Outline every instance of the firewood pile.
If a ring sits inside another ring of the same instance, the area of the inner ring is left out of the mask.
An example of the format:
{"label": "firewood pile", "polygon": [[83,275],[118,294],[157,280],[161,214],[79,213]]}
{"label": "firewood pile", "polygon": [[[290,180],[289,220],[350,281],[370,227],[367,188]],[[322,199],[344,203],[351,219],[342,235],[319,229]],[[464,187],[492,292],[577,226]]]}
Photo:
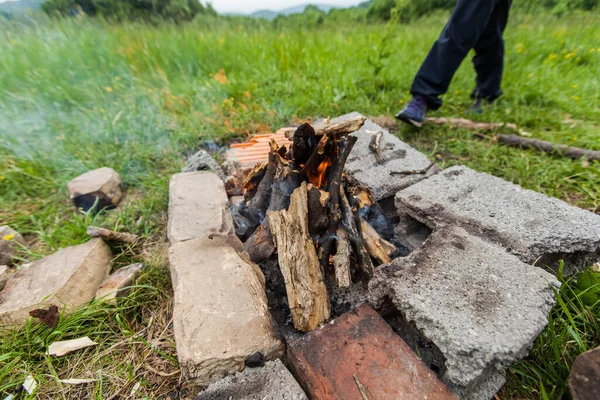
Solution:
{"label": "firewood pile", "polygon": [[397,247],[389,241],[393,236],[393,229],[369,191],[354,184],[344,175],[344,166],[357,140],[352,134],[363,126],[365,118],[361,116],[335,123],[325,120],[311,125],[306,123],[289,132],[290,147],[280,146],[272,139],[267,162],[255,166],[249,173],[243,185],[244,197],[242,202],[232,208],[236,233],[244,243],[246,250],[254,262],[259,263],[276,257],[284,280],[289,307],[295,328],[300,331],[312,331],[331,317],[328,287],[348,288],[354,283],[368,281],[377,265],[390,262]]}

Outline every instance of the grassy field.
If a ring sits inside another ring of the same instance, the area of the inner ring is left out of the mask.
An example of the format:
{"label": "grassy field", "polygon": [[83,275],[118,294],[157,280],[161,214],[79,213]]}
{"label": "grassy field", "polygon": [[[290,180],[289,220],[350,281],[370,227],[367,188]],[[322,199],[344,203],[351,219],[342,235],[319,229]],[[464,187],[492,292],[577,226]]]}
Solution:
{"label": "grassy field", "polygon": [[[326,26],[277,30],[241,20],[200,19],[183,26],[112,25],[106,22],[74,19],[63,21],[30,20],[23,24],[0,23],[0,225],[8,224],[27,236],[32,250],[21,252],[22,261],[34,260],[61,247],[86,242],[85,229],[91,223],[142,235],[147,239],[141,255],[126,248],[114,248],[116,268],[132,261],[144,261],[149,267],[132,295],[116,307],[97,304],[63,319],[55,331],[32,325],[0,333],[0,394],[14,393],[28,374],[40,382],[39,398],[115,398],[128,395],[139,382],[138,396],[184,395],[186,390],[179,380],[170,323],[164,233],[168,178],[182,167],[185,157],[207,139],[222,143],[231,138],[270,130],[294,121],[358,111],[368,115],[392,115],[410,99],[408,91],[414,73],[446,21],[442,13],[404,26],[367,25]],[[559,19],[543,15],[515,14],[507,30],[505,95],[478,120],[515,122],[535,138],[600,150],[600,14],[579,14]],[[429,126],[419,131],[401,127],[397,135],[444,165],[463,164],[600,213],[600,165],[505,147],[473,136],[471,132]],[[585,306],[566,284],[562,303],[556,307],[548,330],[541,336],[531,358],[515,366],[501,398],[564,398],[569,367],[575,354],[600,343],[599,305]],[[65,185],[71,178],[90,169],[109,165],[120,173],[127,190],[124,207],[95,217],[77,212],[70,203]],[[463,63],[437,116],[461,116],[470,104],[469,95],[475,77],[469,62]],[[88,335],[101,345],[59,360],[44,356],[45,347],[52,341]],[[87,385],[70,386],[59,382],[69,378],[95,379]]]}

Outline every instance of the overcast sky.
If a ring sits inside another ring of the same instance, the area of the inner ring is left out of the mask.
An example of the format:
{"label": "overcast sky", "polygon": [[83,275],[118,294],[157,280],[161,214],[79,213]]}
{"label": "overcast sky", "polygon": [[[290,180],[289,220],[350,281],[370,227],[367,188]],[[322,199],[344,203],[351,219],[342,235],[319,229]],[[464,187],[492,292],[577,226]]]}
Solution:
{"label": "overcast sky", "polygon": [[[356,5],[366,0],[305,0],[307,1],[299,0],[212,0],[213,7],[219,12],[237,12],[248,13],[265,9],[277,11],[293,6],[310,3],[317,4],[348,6]],[[0,2],[9,1],[7,0],[0,0]]]}

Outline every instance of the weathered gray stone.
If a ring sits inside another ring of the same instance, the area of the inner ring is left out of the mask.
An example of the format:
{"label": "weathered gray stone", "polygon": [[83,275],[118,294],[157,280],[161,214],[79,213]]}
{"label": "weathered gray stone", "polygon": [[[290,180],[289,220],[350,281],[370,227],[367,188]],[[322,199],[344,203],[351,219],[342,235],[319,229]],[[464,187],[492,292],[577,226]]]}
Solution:
{"label": "weathered gray stone", "polygon": [[142,263],[137,263],[119,269],[104,280],[98,288],[95,295],[95,299],[106,301],[113,301],[118,297],[126,296],[128,292],[128,287],[130,287],[140,274],[144,267]]}
{"label": "weathered gray stone", "polygon": [[[349,177],[361,186],[369,188],[377,201],[393,196],[397,192],[439,171],[437,166],[432,167],[427,174],[399,175],[390,175],[390,172],[421,170],[426,168],[432,164],[427,157],[399,139],[388,131],[370,120],[367,120],[362,128],[353,134],[358,139],[346,163],[345,170]],[[383,132],[383,137],[381,141],[381,147],[384,164],[378,164],[375,155],[369,148],[371,138],[379,132]],[[341,120],[361,115],[358,113],[351,113],[333,120]]]}
{"label": "weathered gray stone", "polygon": [[168,228],[168,238],[172,244],[212,234],[230,234],[234,232],[232,217],[228,207],[228,197],[225,190],[223,181],[213,172],[198,171],[198,172],[181,173],[173,175],[170,182]]}
{"label": "weathered gray stone", "polygon": [[223,237],[212,235],[174,244],[168,253],[174,292],[174,331],[179,361],[184,377],[199,385],[208,385],[228,375],[242,370],[246,359],[257,352],[263,353],[266,360],[274,360],[283,354],[283,344],[276,333],[274,323],[268,310],[264,278],[258,266],[249,262],[240,251],[244,248],[238,238],[233,236]]}
{"label": "weathered gray stone", "polygon": [[99,284],[107,277],[110,270],[111,252],[107,245],[100,239],[94,239],[84,244],[65,248],[51,255],[33,262],[28,268],[21,269],[7,283],[5,288],[0,294],[0,324],[4,325],[19,324],[25,322],[29,317],[29,312],[35,309],[52,305],[63,307],[69,312],[81,307],[93,299]]}
{"label": "weathered gray stone", "polygon": [[23,238],[19,233],[8,226],[0,226],[0,265],[5,265],[9,266],[12,265],[12,258],[16,256],[20,246],[24,246],[25,242]]}
{"label": "weathered gray stone", "polygon": [[309,400],[290,372],[286,368],[281,361],[277,360],[276,361],[268,362],[262,368],[246,368],[244,371],[223,379],[211,385],[197,396],[195,400]]}
{"label": "weathered gray stone", "polygon": [[95,170],[89,171],[71,180],[67,185],[68,190],[71,198],[77,208],[81,208],[86,211],[92,208],[97,201],[97,209],[110,208],[115,207],[120,201],[122,194],[120,186],[120,177],[118,173],[112,169],[107,167],[103,167]]}
{"label": "weathered gray stone", "polygon": [[0,290],[1,292],[4,288],[6,283],[9,279],[13,277],[14,273],[13,272],[8,266],[4,265],[0,265]]}
{"label": "weathered gray stone", "polygon": [[458,394],[461,400],[485,400],[496,399],[495,395],[499,392],[506,382],[506,378],[504,370],[500,371],[492,367],[489,371],[470,387],[460,387],[449,385],[450,389],[455,393]]}
{"label": "weathered gray stone", "polygon": [[525,262],[551,265],[559,258],[564,258],[566,263],[566,272],[573,273],[577,268],[590,265],[597,259],[600,246],[600,216],[590,212],[571,206],[559,200],[525,189],[496,177],[474,171],[465,167],[452,167],[430,178],[399,192],[396,197],[396,206],[400,215],[405,214],[433,228],[444,226],[460,226],[475,235],[485,237],[498,242]]}
{"label": "weathered gray stone", "polygon": [[227,176],[217,162],[208,152],[204,150],[200,150],[189,158],[186,163],[186,164],[182,170],[183,173],[189,172],[202,171],[211,171],[216,173],[224,182]]}
{"label": "weathered gray stone", "polygon": [[482,390],[481,385],[496,371],[525,355],[535,339],[547,323],[547,316],[555,301],[553,289],[559,287],[559,283],[554,276],[541,269],[523,263],[515,256],[508,253],[499,246],[470,235],[460,228],[448,228],[434,231],[422,247],[411,253],[408,257],[396,259],[389,265],[378,268],[374,277],[369,284],[371,301],[379,306],[390,300],[409,322],[413,323],[422,335],[438,347],[446,359],[444,381],[468,395]]}

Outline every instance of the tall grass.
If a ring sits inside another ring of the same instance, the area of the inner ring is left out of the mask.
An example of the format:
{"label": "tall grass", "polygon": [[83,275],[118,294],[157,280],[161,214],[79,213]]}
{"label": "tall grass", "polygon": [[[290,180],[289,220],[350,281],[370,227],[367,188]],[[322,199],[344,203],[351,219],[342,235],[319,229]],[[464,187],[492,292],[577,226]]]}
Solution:
{"label": "tall grass", "polygon": [[[26,235],[33,249],[20,255],[23,261],[32,260],[62,247],[86,241],[85,228],[91,223],[139,234],[156,244],[161,242],[169,176],[181,168],[185,156],[206,139],[222,143],[231,137],[272,130],[291,121],[356,111],[369,115],[390,115],[406,104],[412,76],[445,23],[446,14],[437,14],[405,26],[346,24],[274,29],[270,25],[238,19],[200,18],[186,25],[112,24],[102,20],[74,19],[51,21],[44,19],[0,23],[0,224],[9,224]],[[600,14],[587,13],[557,19],[548,15],[516,14],[506,32],[505,96],[477,119],[514,122],[537,138],[599,150],[600,108]],[[403,127],[397,134],[444,166],[464,164],[594,211],[600,206],[600,166],[501,146],[473,137],[471,132],[429,126],[417,132]],[[54,364],[40,354],[51,333],[29,326],[15,332],[3,332],[0,338],[0,393],[16,388],[28,373],[45,382],[47,398],[60,391],[60,384],[50,376],[68,371],[69,362]],[[109,165],[120,173],[126,189],[125,207],[93,217],[76,212],[70,203],[64,185],[75,176],[90,169]],[[148,316],[151,309],[169,297],[165,290],[152,305],[143,301],[154,291],[142,288],[128,311],[97,305],[67,318],[59,333],[67,338],[88,333],[102,343],[97,350],[102,354],[125,335],[119,321],[129,321],[133,310]],[[463,63],[438,114],[461,116],[470,104],[469,94],[475,78],[469,62]],[[92,385],[96,398],[118,394],[116,382],[130,388],[143,377],[140,371],[129,371],[126,363],[118,363],[132,378],[125,381],[107,375]],[[140,257],[151,264],[149,285],[168,289],[164,257],[149,253]],[[548,379],[564,379],[564,364],[559,375],[545,369],[540,378],[552,394]],[[118,267],[137,258],[122,249],[115,249]],[[97,362],[97,370],[111,364],[115,359],[114,353]],[[161,384],[143,381],[151,393]],[[134,331],[148,323],[147,319],[128,329]],[[523,378],[529,392],[535,383]],[[566,339],[561,351],[572,352]],[[534,376],[523,367],[524,376]]]}

